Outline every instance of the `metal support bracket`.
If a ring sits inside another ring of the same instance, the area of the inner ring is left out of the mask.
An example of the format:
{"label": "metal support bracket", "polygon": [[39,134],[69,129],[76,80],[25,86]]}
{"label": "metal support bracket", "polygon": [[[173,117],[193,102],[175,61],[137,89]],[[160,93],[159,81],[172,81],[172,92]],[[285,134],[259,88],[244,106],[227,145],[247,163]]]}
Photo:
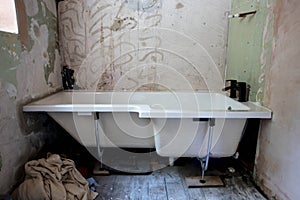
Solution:
{"label": "metal support bracket", "polygon": [[201,183],[205,183],[206,182],[204,177],[205,173],[206,169],[207,171],[209,161],[211,148],[212,144],[213,128],[215,125],[215,120],[214,118],[210,118],[208,124],[209,122],[209,135],[207,149],[207,153],[205,157],[206,158],[200,159],[201,167],[201,177],[200,181]]}
{"label": "metal support bracket", "polygon": [[100,159],[101,165],[102,165],[103,150],[100,145],[100,138],[99,123],[99,112],[95,112],[94,114],[95,128],[95,135],[97,147],[97,151],[99,159]]}

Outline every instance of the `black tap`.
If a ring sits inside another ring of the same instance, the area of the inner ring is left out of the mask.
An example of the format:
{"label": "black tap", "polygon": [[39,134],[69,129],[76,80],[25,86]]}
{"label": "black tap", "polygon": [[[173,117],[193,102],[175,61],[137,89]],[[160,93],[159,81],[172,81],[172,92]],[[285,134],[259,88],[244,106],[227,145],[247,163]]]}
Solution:
{"label": "black tap", "polygon": [[62,76],[63,88],[66,90],[75,88],[74,87],[75,82],[74,75],[74,70],[66,66],[64,66],[62,72]]}
{"label": "black tap", "polygon": [[237,83],[238,91],[238,101],[243,102],[247,102],[249,100],[250,86],[250,85],[245,82],[239,82]]}
{"label": "black tap", "polygon": [[230,83],[229,86],[226,87],[221,90],[224,91],[230,90],[230,97],[233,98],[237,98],[236,93],[236,92],[238,88],[237,80],[227,80],[225,81]]}

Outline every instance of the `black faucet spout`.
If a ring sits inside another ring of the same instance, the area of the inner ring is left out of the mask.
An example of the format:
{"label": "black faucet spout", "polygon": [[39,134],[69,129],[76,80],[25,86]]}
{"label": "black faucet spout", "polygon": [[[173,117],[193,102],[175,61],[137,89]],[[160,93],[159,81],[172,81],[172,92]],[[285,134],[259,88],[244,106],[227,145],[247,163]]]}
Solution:
{"label": "black faucet spout", "polygon": [[223,88],[222,91],[226,91],[232,89],[234,89],[234,87],[230,86]]}

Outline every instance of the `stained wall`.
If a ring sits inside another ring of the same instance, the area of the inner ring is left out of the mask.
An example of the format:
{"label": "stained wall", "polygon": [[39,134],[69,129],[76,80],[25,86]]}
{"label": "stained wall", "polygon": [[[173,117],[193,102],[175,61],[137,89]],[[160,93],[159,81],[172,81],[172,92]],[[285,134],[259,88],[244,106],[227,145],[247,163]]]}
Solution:
{"label": "stained wall", "polygon": [[32,99],[44,96],[53,92],[61,88],[60,67],[60,58],[58,50],[58,44],[56,4],[55,0],[25,0],[19,1],[17,11],[22,22],[19,26],[20,35],[0,32],[0,101],[0,186],[0,194],[9,192],[18,181],[21,180],[24,170],[24,164],[36,154],[44,144],[46,140],[50,140],[54,135],[55,130],[50,130],[48,125],[44,124],[47,122],[47,116],[42,114],[37,116],[24,116],[22,112],[22,105]]}
{"label": "stained wall", "polygon": [[241,1],[233,0],[232,5],[233,13],[252,10],[254,8],[258,11],[255,15],[244,18],[231,19],[230,22],[228,54],[228,67],[227,78],[233,78],[250,83],[252,87],[251,100],[257,101],[270,108],[273,112],[272,120],[263,120],[260,130],[256,155],[254,178],[259,186],[270,198],[279,199],[300,199],[300,194],[298,184],[300,157],[298,142],[300,138],[299,131],[300,103],[300,70],[299,66],[300,60],[300,42],[299,38],[300,32],[300,16],[299,12],[300,6],[300,2],[296,0],[289,1],[279,0]]}
{"label": "stained wall", "polygon": [[300,128],[299,124],[300,114],[300,70],[299,66],[300,60],[300,41],[299,37],[300,33],[300,2],[296,0],[287,1],[281,0],[277,0],[272,10],[274,15],[274,41],[270,66],[266,74],[266,93],[264,99],[264,104],[272,109],[273,113],[273,119],[262,124],[259,140],[259,149],[256,164],[256,173],[258,181],[261,186],[268,194],[276,199],[300,199],[299,182],[300,153],[300,148],[298,143],[300,139]]}
{"label": "stained wall", "polygon": [[77,83],[80,88],[92,90],[151,90],[220,90],[223,85],[223,79],[225,71],[225,62],[227,38],[227,21],[226,14],[230,9],[230,1],[225,0],[215,1],[204,0],[200,1],[172,0],[168,1],[156,0],[148,0],[144,1],[136,0],[123,1],[113,0],[99,1],[95,0],[79,1],[72,0],[59,2],[60,44],[63,63],[75,69]]}

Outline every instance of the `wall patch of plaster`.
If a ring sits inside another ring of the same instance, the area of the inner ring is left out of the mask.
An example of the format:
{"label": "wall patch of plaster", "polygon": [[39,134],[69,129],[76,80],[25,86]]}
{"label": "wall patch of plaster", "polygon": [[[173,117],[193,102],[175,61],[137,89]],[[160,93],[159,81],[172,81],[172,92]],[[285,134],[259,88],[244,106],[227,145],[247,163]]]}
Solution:
{"label": "wall patch of plaster", "polygon": [[36,16],[34,15],[38,14],[39,11],[38,4],[37,0],[25,0],[24,3],[25,3],[26,11],[26,12],[29,17]]}
{"label": "wall patch of plaster", "polygon": [[176,8],[176,9],[180,9],[184,7],[185,6],[181,3],[177,3]]}
{"label": "wall patch of plaster", "polygon": [[48,86],[51,87],[56,88],[61,82],[61,70],[60,66],[61,66],[60,58],[61,60],[59,52],[56,48],[55,50],[55,58],[54,67],[54,71],[50,73],[48,80]]}
{"label": "wall patch of plaster", "polygon": [[16,99],[17,95],[17,88],[13,84],[6,82],[4,85],[4,87],[9,97],[12,98]]}
{"label": "wall patch of plaster", "polygon": [[[260,57],[260,62],[261,66],[260,67],[260,75],[258,79],[258,84],[259,82],[260,87],[256,95],[256,101],[261,102],[262,102],[264,98],[264,103],[265,103],[269,102],[268,95],[265,91],[266,78],[267,70],[267,66],[269,66],[271,61],[271,55],[274,47],[273,45],[275,44],[273,34],[273,30],[274,30],[273,26],[274,22],[274,18],[273,13],[270,12],[266,17],[265,24],[263,31],[262,46],[262,51]],[[267,8],[271,10],[272,8],[273,10],[272,5],[267,5]]]}
{"label": "wall patch of plaster", "polygon": [[[49,58],[47,50],[48,48],[48,34],[49,36],[47,25],[41,25],[40,27],[36,20],[32,20],[31,25],[30,34],[31,38],[34,42],[32,49],[29,51],[22,51],[20,58],[20,63],[17,68],[18,89],[19,93],[18,96],[22,98],[29,94],[35,94],[39,91],[45,91],[48,87],[45,78],[44,68],[49,65]],[[35,77],[35,82],[30,78],[25,77]]]}
{"label": "wall patch of plaster", "polygon": [[46,8],[44,3],[42,1],[41,3],[42,11],[44,18],[46,15]]}
{"label": "wall patch of plaster", "polygon": [[43,1],[45,4],[48,10],[56,17],[57,16],[56,3],[54,0],[43,0]]}
{"label": "wall patch of plaster", "polygon": [[40,29],[38,22],[34,19],[32,19],[31,22],[30,29],[29,33],[32,40],[36,41],[40,38],[41,34]]}

